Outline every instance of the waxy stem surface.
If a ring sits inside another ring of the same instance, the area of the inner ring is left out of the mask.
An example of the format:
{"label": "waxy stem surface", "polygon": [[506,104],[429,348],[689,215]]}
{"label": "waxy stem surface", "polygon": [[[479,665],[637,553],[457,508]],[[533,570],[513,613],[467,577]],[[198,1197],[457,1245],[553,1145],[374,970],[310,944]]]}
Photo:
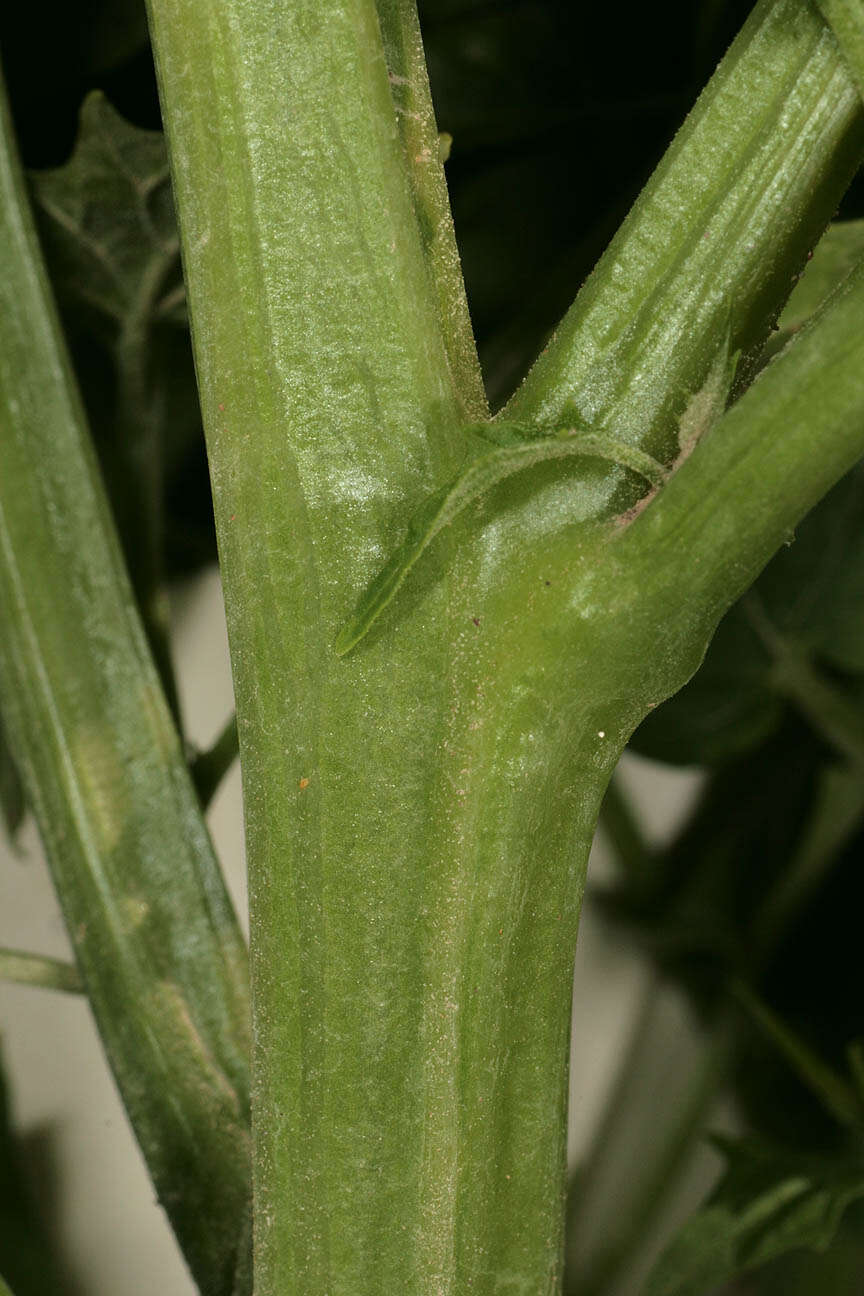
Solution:
{"label": "waxy stem surface", "polygon": [[[399,546],[416,506],[459,472],[465,453],[464,322],[418,213],[432,192],[405,154],[413,134],[399,127],[408,65],[393,32],[399,4],[359,0],[149,0],[181,227],[231,641],[247,826],[255,1028],[253,1111],[256,1296],[422,1296],[557,1292],[561,1277],[566,1082],[572,963],[587,854],[603,789],[633,725],[693,673],[718,616],[855,451],[853,432],[820,478],[759,532],[762,500],[724,559],[722,519],[705,517],[706,595],[687,600],[703,579],[675,542],[679,519],[714,487],[698,449],[629,528],[644,487],[604,462],[578,472],[551,461],[504,480],[462,512],[413,566],[410,578],[352,654],[338,659],[333,646],[358,594]],[[553,425],[571,396],[587,421],[668,463],[676,456],[678,420],[724,346],[754,348],[856,164],[861,142],[859,103],[836,48],[809,4],[786,0],[762,4],[607,261],[514,404],[514,419]],[[785,468],[807,480],[806,437]],[[770,482],[770,464],[747,460],[752,478]],[[705,297],[706,276],[725,288]]]}

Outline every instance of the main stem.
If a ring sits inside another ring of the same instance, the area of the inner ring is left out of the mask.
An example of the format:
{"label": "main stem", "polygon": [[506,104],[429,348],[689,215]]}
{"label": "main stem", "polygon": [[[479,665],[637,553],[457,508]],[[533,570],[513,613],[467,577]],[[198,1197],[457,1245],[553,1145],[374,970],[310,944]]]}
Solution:
{"label": "main stem", "polygon": [[[566,1073],[572,960],[587,853],[604,787],[634,723],[696,668],[716,605],[684,632],[666,632],[649,592],[650,558],[633,542],[636,580],[603,556],[611,515],[636,504],[635,484],[606,464],[579,481],[555,464],[501,484],[485,506],[466,512],[419,562],[398,606],[347,659],[337,659],[332,644],[360,589],[401,539],[414,506],[463,462],[465,322],[440,274],[441,251],[419,219],[431,179],[405,162],[415,131],[399,131],[403,78],[418,75],[395,38],[399,5],[352,0],[149,0],[183,241],[229,623],[246,804],[255,1024],[254,1133],[256,1296],[421,1296],[558,1292],[561,1278]],[[856,106],[836,61],[806,29],[792,52],[829,97],[810,129],[823,169],[796,189],[796,238],[811,237],[850,169]],[[713,318],[698,323],[695,364],[659,373],[649,430],[658,447],[673,439],[684,377],[698,386],[723,332]],[[734,211],[723,226],[722,255],[730,266],[745,245],[764,252],[778,242],[769,211],[756,227]],[[768,119],[796,89],[799,67],[791,55],[756,85]],[[798,97],[785,113],[803,130],[813,119],[817,95]],[[662,246],[702,238],[674,223]],[[666,340],[647,328],[640,364]],[[526,392],[526,418],[544,405]]]}
{"label": "main stem", "polygon": [[566,1080],[572,954],[584,864],[603,784],[617,752],[612,733],[579,749],[584,778],[550,757],[550,748],[574,750],[572,713],[554,714],[524,674],[537,645],[514,644],[513,670],[484,629],[486,596],[471,563],[436,583],[447,544],[425,566],[434,587],[397,628],[342,662],[331,652],[335,634],[369,571],[400,535],[406,506],[461,463],[460,408],[408,180],[374,6],[368,3],[228,4],[167,0],[152,9],[180,213],[234,663],[248,833],[256,1053],[254,1091],[256,1290],[259,1296],[475,1290],[555,1291],[560,1283]]}

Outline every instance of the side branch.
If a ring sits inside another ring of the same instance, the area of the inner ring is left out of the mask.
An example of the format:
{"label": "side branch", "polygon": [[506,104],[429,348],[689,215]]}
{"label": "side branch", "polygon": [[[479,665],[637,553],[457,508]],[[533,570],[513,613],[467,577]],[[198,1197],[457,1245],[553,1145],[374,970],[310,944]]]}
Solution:
{"label": "side branch", "polygon": [[810,0],[760,0],[629,216],[503,417],[551,423],[571,401],[589,423],[628,428],[641,446],[662,459],[668,458],[685,394],[698,390],[727,332],[731,352],[758,353],[808,253],[821,234],[860,161],[864,142],[864,121],[855,84],[833,38]]}
{"label": "side branch", "polygon": [[[719,422],[620,541],[619,560],[632,565],[633,579],[650,582],[648,587],[666,601],[672,615],[715,622],[744,591],[781,544],[790,542],[801,519],[864,453],[864,330],[864,267],[863,263]],[[686,596],[686,608],[681,607],[681,590]]]}
{"label": "side branch", "polygon": [[430,90],[415,0],[376,0],[394,102],[408,170],[415,212],[426,261],[436,294],[442,334],[463,417],[469,421],[488,417],[488,409],[466,297],[450,207],[441,147]]}

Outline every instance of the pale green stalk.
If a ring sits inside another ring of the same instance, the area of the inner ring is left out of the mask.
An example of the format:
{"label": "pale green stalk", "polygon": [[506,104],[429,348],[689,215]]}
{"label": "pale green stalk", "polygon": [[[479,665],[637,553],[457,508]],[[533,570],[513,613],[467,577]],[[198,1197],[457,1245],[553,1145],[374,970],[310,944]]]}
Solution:
{"label": "pale green stalk", "polygon": [[[457,518],[415,566],[410,582],[351,655],[339,660],[333,643],[359,591],[397,548],[415,507],[461,468],[466,433],[439,283],[421,233],[375,3],[365,0],[149,0],[179,213],[215,505],[237,700],[247,826],[255,1013],[254,1113],[256,1296],[455,1296],[558,1292],[561,1280],[567,1066],[572,960],[587,856],[605,783],[634,724],[695,670],[717,617],[864,442],[861,395],[849,380],[864,358],[846,314],[826,319],[822,335],[836,396],[826,402],[804,343],[799,409],[815,418],[824,460],[816,463],[799,418],[783,446],[771,417],[792,418],[775,383],[725,417],[649,504],[644,488],[617,466],[545,463],[508,478]],[[600,424],[670,461],[678,454],[678,421],[733,333],[733,349],[755,343],[855,167],[863,140],[857,98],[834,44],[803,0],[762,3],[616,248],[521,396],[520,421],[560,427],[568,390]]]}
{"label": "pale green stalk", "polygon": [[229,1296],[248,1207],[248,1010],[246,954],[133,600],[44,272],[14,153],[5,101],[0,104],[0,699],[11,748],[38,824],[77,961],[111,1065],[156,1188],[203,1294]]}
{"label": "pale green stalk", "polygon": [[377,0],[377,11],[398,127],[400,132],[419,233],[439,313],[441,331],[460,409],[467,420],[488,417],[488,410],[465,293],[444,172],[443,153],[433,109],[415,0]]}
{"label": "pale green stalk", "polygon": [[0,949],[0,980],[72,993],[82,993],[84,986],[77,968],[72,964],[51,958],[9,949]]}

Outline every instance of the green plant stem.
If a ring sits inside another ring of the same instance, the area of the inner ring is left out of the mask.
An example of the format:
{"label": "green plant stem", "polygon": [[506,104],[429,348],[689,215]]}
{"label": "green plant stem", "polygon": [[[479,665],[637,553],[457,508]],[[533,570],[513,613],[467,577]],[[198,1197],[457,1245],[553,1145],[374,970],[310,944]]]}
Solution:
{"label": "green plant stem", "polygon": [[377,0],[377,9],[398,125],[403,145],[419,233],[437,301],[441,331],[461,411],[467,421],[487,418],[488,410],[470,318],[452,220],[436,121],[430,93],[416,0]]}
{"label": "green plant stem", "polygon": [[857,92],[833,38],[809,0],[761,0],[628,217],[529,376],[509,404],[504,417],[554,423],[571,401],[590,424],[614,426],[661,459],[672,457],[672,431],[689,394],[699,389],[728,331],[731,350],[756,357],[807,254],[822,233],[862,156],[862,117]]}
{"label": "green plant stem", "polygon": [[[396,647],[335,668],[329,646],[350,599],[385,542],[399,535],[398,503],[459,466],[458,406],[409,186],[374,4],[263,4],[157,0],[150,9],[183,238],[189,302],[212,476],[235,681],[247,820],[255,1005],[256,1293],[410,1293],[451,1261],[452,1185],[436,1180],[441,1142],[449,1149],[455,1107],[431,1091],[428,1052],[417,1040],[435,1024],[433,938],[438,922],[426,845],[434,784],[422,753],[441,731],[441,690],[446,676],[447,642],[427,611],[428,642],[404,635]],[[434,1218],[420,1228],[421,1202]]]}
{"label": "green plant stem", "polygon": [[[745,531],[726,568],[706,563],[706,586],[663,527],[715,483],[700,447],[629,529],[613,523],[644,491],[604,464],[575,475],[553,463],[501,483],[481,506],[463,514],[414,570],[413,593],[342,662],[332,644],[356,594],[399,541],[415,504],[454,475],[463,456],[462,409],[394,108],[377,7],[371,0],[151,0],[150,8],[178,205],[226,595],[246,804],[255,1013],[256,1296],[360,1296],[559,1291],[561,1275],[567,1058],[573,952],[587,856],[604,787],[636,720],[694,671],[721,606],[811,498],[802,488],[760,527],[745,505],[751,478],[741,475],[727,526]],[[768,256],[774,272],[756,282],[753,319],[777,309],[798,254],[831,210],[861,147],[857,103],[832,43],[781,41],[766,72],[763,20],[744,41],[764,135],[778,138],[774,186],[791,233],[776,248],[777,220],[752,220],[766,176],[722,117],[707,148],[714,188],[738,200],[707,245],[701,273],[722,281],[753,241],[752,267]],[[617,409],[632,440],[643,432],[639,402],[627,401],[656,360],[646,435],[674,447],[677,419],[725,343],[724,305],[698,316],[694,277],[684,305],[669,306],[650,264],[635,267],[643,341]],[[701,247],[706,211],[685,188],[664,206],[680,257]],[[593,340],[599,393],[608,393],[622,289],[604,272],[607,331]],[[687,322],[697,323],[693,362],[666,363],[684,350]],[[682,579],[700,588],[691,618]],[[652,231],[663,249],[671,242],[658,217]],[[745,156],[749,199],[735,176]],[[785,475],[757,464],[769,484]],[[840,471],[833,461],[813,492]],[[744,275],[733,286],[750,303]]]}
{"label": "green plant stem", "polygon": [[220,784],[238,756],[238,747],[239,743],[236,714],[232,713],[211,748],[198,753],[190,763],[190,772],[203,809],[208,807]]}
{"label": "green plant stem", "polygon": [[[332,640],[358,587],[403,530],[399,510],[459,467],[458,415],[393,120],[392,99],[369,5],[152,5],[163,98],[176,179],[225,583],[247,811],[256,1045],[256,1291],[265,1294],[492,1291],[505,1273],[538,1294],[560,1284],[570,984],[581,881],[603,785],[631,721],[582,691],[557,716],[536,691],[536,681],[562,652],[552,641],[535,660],[534,626],[513,652],[493,634],[487,655],[479,628],[500,622],[502,591],[493,566],[480,586],[472,567],[428,590],[440,565],[426,564],[425,597],[386,639],[380,635],[342,664],[332,658]],[[531,600],[546,588],[531,567]]]}
{"label": "green plant stem", "polygon": [[0,980],[12,981],[20,984],[35,986],[72,993],[83,993],[84,986],[78,969],[72,964],[46,957],[9,949],[0,949]]}
{"label": "green plant stem", "polygon": [[203,1293],[229,1294],[248,1198],[247,1086],[248,1006],[245,951],[141,626],[98,474],[33,230],[4,101],[0,119],[0,698],[12,750],[41,832],[56,889],[106,1051],[157,1190]]}
{"label": "green plant stem", "polygon": [[[864,269],[861,265],[730,410],[670,480],[656,500],[628,527],[618,547],[618,557],[633,576],[644,562],[644,580],[651,571],[663,582],[685,580],[690,604],[684,620],[710,617],[741,595],[800,519],[864,453],[864,391],[858,377],[864,358],[864,340],[859,325],[864,304]],[[671,607],[680,607],[680,596],[671,584],[666,586]]]}

